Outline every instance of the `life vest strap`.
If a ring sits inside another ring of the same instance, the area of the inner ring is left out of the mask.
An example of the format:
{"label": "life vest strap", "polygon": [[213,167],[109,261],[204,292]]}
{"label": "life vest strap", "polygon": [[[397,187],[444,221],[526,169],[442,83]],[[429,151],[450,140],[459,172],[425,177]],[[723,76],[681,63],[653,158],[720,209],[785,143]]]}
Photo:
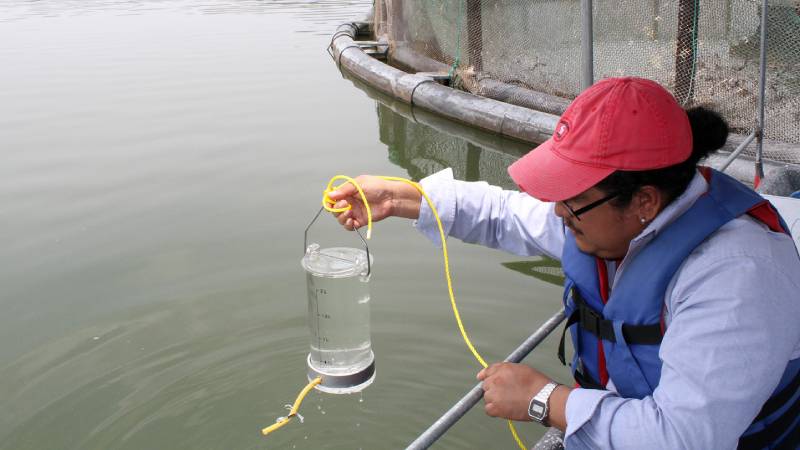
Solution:
{"label": "life vest strap", "polygon": [[581,388],[587,389],[606,390],[606,387],[602,385],[595,380],[587,373],[585,373],[583,369],[579,367],[574,370],[573,373],[574,378]]}
{"label": "life vest strap", "polygon": [[[573,376],[579,387],[589,389],[597,389],[601,390],[606,388],[605,387],[593,379],[588,373],[584,373],[582,366],[580,367],[576,367],[572,369]],[[569,318],[563,330],[559,345],[558,353],[558,357],[562,365],[566,365],[564,346],[566,330],[575,323],[577,323],[577,314],[573,313]],[[580,358],[577,363],[581,365]]]}
{"label": "life vest strap", "polygon": [[800,389],[800,372],[799,370],[791,382],[787,385],[778,393],[772,396],[764,405],[755,420],[755,421],[759,421],[771,415],[786,404]]}
{"label": "life vest strap", "polygon": [[795,424],[794,429],[790,428],[793,422],[797,420],[800,415],[800,398],[798,398],[781,416],[769,424],[763,429],[757,432],[741,437],[737,448],[741,450],[748,449],[761,449],[776,445],[778,438],[788,432],[778,446],[768,448],[782,448],[793,449],[792,445],[796,445],[796,438],[800,431],[800,423]]}
{"label": "life vest strap", "polygon": [[[739,442],[738,449],[753,449],[765,447],[769,444],[774,445],[779,437],[787,431],[800,414],[800,396],[778,417],[774,419],[763,429],[742,437]],[[754,423],[760,422],[770,417],[776,412],[787,405],[800,389],[800,371],[798,371],[787,385],[776,394],[772,395],[762,408],[758,416],[754,419]],[[781,444],[774,448],[792,448],[788,444],[800,441],[800,422],[783,438]]]}
{"label": "life vest strap", "polygon": [[[558,349],[558,358],[562,364],[566,366],[565,351],[565,340],[566,332],[573,324],[578,324],[580,328],[592,334],[600,339],[615,343],[616,339],[612,321],[608,320],[589,306],[576,289],[572,288],[572,297],[576,306],[570,315],[562,332]],[[655,324],[645,325],[634,325],[622,324],[623,337],[628,345],[657,345],[661,343],[663,336],[663,328],[661,322]],[[580,368],[574,368],[573,375],[581,387],[592,389],[606,389]]]}
{"label": "life vest strap", "polygon": [[[566,331],[572,324],[578,323],[580,328],[592,334],[600,339],[615,343],[616,339],[612,321],[606,319],[587,304],[577,290],[572,288],[572,297],[576,306],[568,319],[561,337],[558,353],[560,362],[565,365],[564,350],[564,343]],[[661,343],[663,336],[663,330],[660,322],[655,324],[643,325],[622,324],[622,333],[628,345],[657,345]]]}
{"label": "life vest strap", "polygon": [[568,318],[564,328],[563,328],[558,350],[557,354],[560,361],[562,365],[566,365],[565,354],[565,336],[567,331],[571,326],[577,322],[579,317],[577,308]]}

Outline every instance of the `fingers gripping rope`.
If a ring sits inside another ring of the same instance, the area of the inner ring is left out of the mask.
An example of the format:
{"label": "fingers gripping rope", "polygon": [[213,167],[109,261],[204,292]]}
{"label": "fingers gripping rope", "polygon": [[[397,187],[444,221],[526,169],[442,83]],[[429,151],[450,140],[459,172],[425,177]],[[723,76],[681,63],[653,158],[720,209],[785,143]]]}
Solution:
{"label": "fingers gripping rope", "polygon": [[328,197],[329,193],[342,187],[345,183],[340,184],[339,186],[333,187],[334,182],[341,179],[345,180],[354,186],[357,190],[364,204],[368,220],[368,229],[366,235],[366,239],[371,239],[372,223],[372,216],[370,207],[365,194],[361,187],[353,178],[342,175],[337,175],[330,180],[323,194],[322,205],[328,212],[339,213],[352,209],[352,204],[342,208],[335,208],[335,202]]}
{"label": "fingers gripping rope", "polygon": [[[380,176],[381,179],[406,183],[414,187],[422,196],[431,210],[437,224],[442,245],[445,273],[451,306],[460,332],[465,343],[475,358],[483,368],[489,366],[475,348],[468,336],[460,316],[456,303],[449,266],[449,260],[447,246],[443,226],[437,210],[432,201],[419,183],[399,177]],[[372,228],[372,217],[371,210],[364,191],[356,180],[344,175],[335,175],[329,182],[323,193],[322,205],[328,212],[339,213],[352,209],[352,205],[339,208],[335,207],[336,202],[329,198],[329,193],[340,188],[347,183],[352,184],[358,192],[367,214],[367,229],[366,238],[370,240]],[[261,431],[265,435],[281,427],[290,421],[292,417],[296,415],[300,404],[307,393],[315,386],[320,383],[321,379],[317,378],[304,388],[290,411],[287,417],[279,419],[278,422]],[[508,419],[508,426],[518,446],[523,450],[528,449],[518,435],[512,421]],[[345,180],[345,182],[335,187],[333,185],[338,180]]]}
{"label": "fingers gripping rope", "polygon": [[[413,186],[424,197],[432,212],[436,220],[438,227],[442,244],[446,277],[451,303],[458,326],[464,340],[473,355],[483,367],[489,366],[477,351],[467,335],[465,330],[456,304],[452,286],[452,282],[449,267],[449,261],[445,236],[439,215],[431,199],[419,184],[410,180],[398,177],[393,177],[381,176],[383,180],[403,182]],[[341,208],[335,208],[335,202],[328,197],[329,193],[336,189],[339,189],[342,185],[333,188],[333,185],[336,180],[343,179],[352,184],[358,191],[367,213],[367,239],[370,239],[372,228],[372,220],[371,209],[367,200],[365,193],[356,180],[343,175],[337,175],[331,179],[323,195],[322,204],[325,209],[331,212],[338,213],[344,212],[352,208],[351,204]]]}

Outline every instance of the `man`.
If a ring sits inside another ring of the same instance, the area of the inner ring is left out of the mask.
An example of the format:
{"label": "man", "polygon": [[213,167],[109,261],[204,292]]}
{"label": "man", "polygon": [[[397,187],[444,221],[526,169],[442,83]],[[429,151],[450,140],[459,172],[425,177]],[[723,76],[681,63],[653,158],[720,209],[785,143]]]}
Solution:
{"label": "man", "polygon": [[[496,363],[477,374],[483,382],[485,409],[488,415],[516,420],[534,420],[564,430],[566,448],[798,448],[800,438],[800,258],[776,211],[756,193],[718,171],[697,167],[697,162],[724,144],[728,127],[715,113],[701,109],[685,112],[668,92],[653,81],[636,78],[605,79],[580,94],[560,118],[553,137],[509,167],[509,173],[523,192],[509,192],[486,184],[455,181],[448,169],[421,181],[434,201],[449,236],[522,255],[547,255],[562,261],[567,280],[564,297],[575,354],[571,364],[577,387],[560,386],[535,369],[522,364]],[[417,227],[435,242],[439,241],[430,211],[413,187],[372,177],[358,177],[372,207],[373,220],[396,216],[418,219]],[[351,184],[328,196],[340,206],[354,206],[337,218],[348,229],[365,225],[364,209]]]}

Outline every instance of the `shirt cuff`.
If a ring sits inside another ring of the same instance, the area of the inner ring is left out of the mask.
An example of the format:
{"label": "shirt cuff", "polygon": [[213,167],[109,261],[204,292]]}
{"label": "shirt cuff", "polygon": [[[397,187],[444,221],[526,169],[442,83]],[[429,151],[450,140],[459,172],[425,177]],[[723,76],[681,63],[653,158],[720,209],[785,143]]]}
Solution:
{"label": "shirt cuff", "polygon": [[[456,197],[452,168],[447,168],[421,180],[420,184],[425,192],[432,201],[441,221],[445,238],[448,236],[454,222],[456,207]],[[441,240],[437,222],[432,210],[423,195],[421,202],[419,218],[413,223],[415,228],[436,245],[441,247]]]}
{"label": "shirt cuff", "polygon": [[575,388],[570,393],[567,400],[565,415],[567,423],[567,427],[564,438],[565,445],[571,436],[575,433],[594,416],[601,402],[605,398],[616,394],[612,391],[606,390]]}

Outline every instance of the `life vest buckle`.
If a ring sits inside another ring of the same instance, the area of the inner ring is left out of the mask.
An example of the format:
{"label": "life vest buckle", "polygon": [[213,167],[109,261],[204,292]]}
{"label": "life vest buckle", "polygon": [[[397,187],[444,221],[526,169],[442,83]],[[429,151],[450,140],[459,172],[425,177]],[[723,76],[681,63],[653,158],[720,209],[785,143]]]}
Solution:
{"label": "life vest buckle", "polygon": [[587,307],[582,306],[579,308],[580,322],[580,327],[596,336],[600,335],[600,330],[601,324],[604,319],[598,314],[594,311]]}

